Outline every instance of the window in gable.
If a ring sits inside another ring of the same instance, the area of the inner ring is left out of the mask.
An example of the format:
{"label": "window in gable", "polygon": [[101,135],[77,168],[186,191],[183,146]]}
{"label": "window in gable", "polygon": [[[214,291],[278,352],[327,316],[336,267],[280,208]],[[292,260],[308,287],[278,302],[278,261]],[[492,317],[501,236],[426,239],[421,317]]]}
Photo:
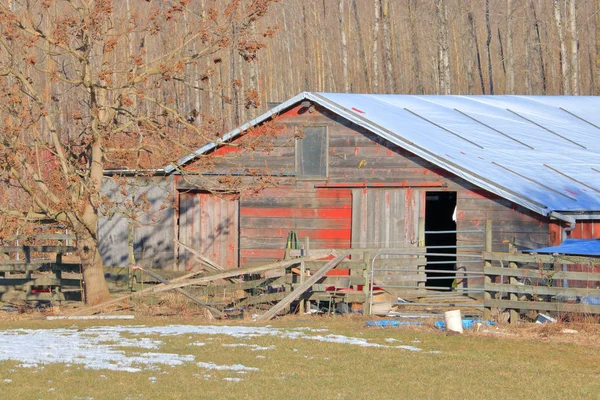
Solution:
{"label": "window in gable", "polygon": [[328,135],[326,127],[303,127],[301,138],[296,140],[295,144],[296,148],[295,154],[296,158],[295,162],[296,166],[296,176],[300,179],[323,179],[327,178],[328,172]]}

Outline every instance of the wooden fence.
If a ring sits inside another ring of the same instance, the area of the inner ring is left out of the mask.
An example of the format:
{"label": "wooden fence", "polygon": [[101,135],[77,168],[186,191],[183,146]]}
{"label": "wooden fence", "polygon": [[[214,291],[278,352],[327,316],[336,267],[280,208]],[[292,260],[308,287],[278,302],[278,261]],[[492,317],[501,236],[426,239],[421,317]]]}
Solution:
{"label": "wooden fence", "polygon": [[58,245],[28,245],[0,246],[0,255],[4,258],[0,260],[0,301],[65,301],[65,292],[77,292],[77,296],[81,297],[81,268],[79,263],[63,262],[63,255],[77,250],[74,246],[61,244],[68,243],[73,239],[71,235],[43,235],[35,238],[41,241],[58,243]]}
{"label": "wooden fence", "polygon": [[[521,254],[484,252],[485,268],[484,299],[485,317],[490,318],[496,313],[501,313],[507,310],[510,314],[510,322],[517,322],[522,314],[536,312],[562,314],[573,313],[585,315],[592,314],[600,314],[600,289],[597,285],[600,280],[600,272],[596,272],[600,263],[600,258],[556,255]],[[588,287],[576,287],[578,282],[582,282]],[[574,273],[573,269],[582,270]]]}

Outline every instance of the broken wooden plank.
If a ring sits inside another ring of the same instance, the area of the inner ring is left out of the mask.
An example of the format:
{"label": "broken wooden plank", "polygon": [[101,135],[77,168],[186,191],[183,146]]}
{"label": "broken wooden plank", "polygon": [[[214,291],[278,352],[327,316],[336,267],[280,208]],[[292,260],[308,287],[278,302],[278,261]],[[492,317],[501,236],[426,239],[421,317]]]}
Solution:
{"label": "broken wooden plank", "polygon": [[236,307],[244,307],[259,304],[266,303],[270,303],[281,300],[285,297],[286,293],[284,292],[275,292],[273,293],[268,293],[260,295],[249,297],[243,300],[236,305]]}
{"label": "broken wooden plank", "polygon": [[173,239],[174,242],[185,249],[186,250],[192,253],[195,257],[199,261],[203,264],[214,270],[225,270],[225,268],[216,263],[203,255],[199,252],[193,249],[189,246],[183,243],[176,239]]}
{"label": "broken wooden plank", "polygon": [[[181,277],[172,280],[170,284],[162,284],[136,292],[131,293],[90,307],[85,307],[68,315],[76,315],[85,313],[115,304],[133,297],[140,297],[145,294],[158,293],[179,288],[240,275],[256,273],[279,269],[284,269],[301,262],[302,258],[287,260],[263,265],[215,272],[206,274],[200,278],[180,282],[201,273],[196,271]],[[329,256],[332,253],[328,251],[322,252],[315,251],[309,256],[304,258],[304,260],[313,260]]]}
{"label": "broken wooden plank", "polygon": [[[207,310],[213,314],[218,318],[222,318],[224,315],[221,311],[203,302],[199,299],[180,288],[174,289],[179,293],[183,295],[190,300],[194,302]],[[171,284],[172,282],[151,271],[146,270],[138,267],[140,269],[144,271],[154,278],[164,284]]]}
{"label": "broken wooden plank", "polygon": [[[118,303],[132,297],[139,297],[145,294],[150,292],[154,287],[149,288],[145,289],[112,299],[94,306],[88,307],[84,307],[81,309],[67,315],[76,315],[94,310],[99,309],[103,307]],[[185,280],[200,274],[204,271],[194,271],[187,274],[177,278],[171,280],[171,283],[175,283],[180,281]],[[160,284],[160,286],[165,284]]]}
{"label": "broken wooden plank", "polygon": [[[213,270],[223,270],[227,269],[223,267],[202,254],[176,239],[173,239],[174,242],[188,251],[192,253],[197,261]],[[241,280],[233,278],[226,279],[231,282],[238,282]]]}
{"label": "broken wooden plank", "polygon": [[258,321],[270,320],[279,312],[302,294],[320,279],[329,271],[342,262],[350,253],[347,252],[330,261],[302,284],[273,307],[266,313],[257,318]]}
{"label": "broken wooden plank", "polygon": [[[151,292],[157,293],[174,289],[178,287],[185,287],[187,286],[210,282],[215,280],[224,279],[241,275],[252,274],[269,271],[271,270],[284,269],[296,264],[300,263],[302,259],[291,259],[268,264],[228,270],[204,274],[200,277],[183,282],[164,286],[160,285],[151,288]],[[324,253],[315,253],[303,258],[306,260],[312,260],[325,257],[332,254],[330,252]]]}

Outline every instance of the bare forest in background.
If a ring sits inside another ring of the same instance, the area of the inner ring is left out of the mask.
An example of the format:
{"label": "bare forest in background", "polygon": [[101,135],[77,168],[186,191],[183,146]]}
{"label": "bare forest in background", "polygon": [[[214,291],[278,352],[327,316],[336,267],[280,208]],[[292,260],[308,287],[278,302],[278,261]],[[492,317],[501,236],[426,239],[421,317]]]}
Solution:
{"label": "bare forest in background", "polygon": [[[265,22],[280,28],[258,60],[258,81],[262,103],[284,101],[302,91],[416,94],[451,94],[596,95],[600,93],[600,6],[598,0],[318,0],[312,1],[284,0],[275,5]],[[233,125],[248,118],[243,108],[237,114],[233,112]],[[251,70],[239,72],[245,85],[252,85]]]}
{"label": "bare forest in background", "polygon": [[[168,71],[172,78],[160,84],[154,95],[175,108],[190,122],[205,132],[194,144],[209,140],[265,111],[269,102],[282,102],[303,91],[416,94],[460,94],[595,95],[600,93],[600,0],[315,0],[311,1],[281,0],[253,27],[257,40],[247,39],[245,50],[238,45],[224,46],[192,63],[186,63],[182,71]],[[209,17],[208,10],[222,2],[204,0],[188,4],[179,23],[167,30],[158,28],[156,32],[128,32],[127,42],[121,40],[111,54],[122,68],[140,66],[166,52],[173,43],[184,41]],[[40,78],[34,85],[43,85],[44,99],[59,111],[61,124],[68,132],[71,122],[79,117],[77,99],[72,98],[62,83]],[[115,12],[122,21],[135,16],[138,4],[135,0],[114,1]],[[56,64],[56,58],[45,57],[41,48],[35,68],[66,73],[70,66]],[[202,45],[198,37],[186,44],[188,53],[194,54]],[[231,23],[230,41],[236,42],[236,30],[241,28]],[[61,12],[50,7],[46,13]]]}

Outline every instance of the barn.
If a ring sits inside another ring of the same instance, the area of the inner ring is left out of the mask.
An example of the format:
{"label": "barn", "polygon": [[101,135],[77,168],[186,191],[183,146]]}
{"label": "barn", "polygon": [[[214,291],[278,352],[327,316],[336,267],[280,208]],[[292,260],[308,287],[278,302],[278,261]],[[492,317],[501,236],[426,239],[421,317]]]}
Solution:
{"label": "barn", "polygon": [[[568,238],[599,238],[600,230],[600,98],[580,96],[435,96],[320,93],[305,92],[293,97],[211,143],[143,178],[155,223],[135,227],[135,259],[149,267],[184,270],[194,268],[193,255],[178,243],[182,243],[227,268],[255,265],[284,258],[291,232],[303,244],[308,237],[310,249],[426,247],[431,251],[441,247],[455,255],[453,264],[440,263],[440,268],[481,271],[484,263],[468,257],[481,253],[487,240],[495,251],[506,251],[509,244],[524,250],[556,245]],[[106,266],[126,264],[128,223],[120,216],[105,216],[99,226],[100,248]],[[107,171],[107,176],[116,174],[135,176],[134,171]],[[482,277],[472,277],[470,287],[481,287]],[[104,191],[110,196],[114,188],[107,182]],[[491,226],[491,237],[485,238],[485,225]],[[173,207],[157,206],[166,198]],[[240,187],[239,193],[231,189],[231,182]]]}

